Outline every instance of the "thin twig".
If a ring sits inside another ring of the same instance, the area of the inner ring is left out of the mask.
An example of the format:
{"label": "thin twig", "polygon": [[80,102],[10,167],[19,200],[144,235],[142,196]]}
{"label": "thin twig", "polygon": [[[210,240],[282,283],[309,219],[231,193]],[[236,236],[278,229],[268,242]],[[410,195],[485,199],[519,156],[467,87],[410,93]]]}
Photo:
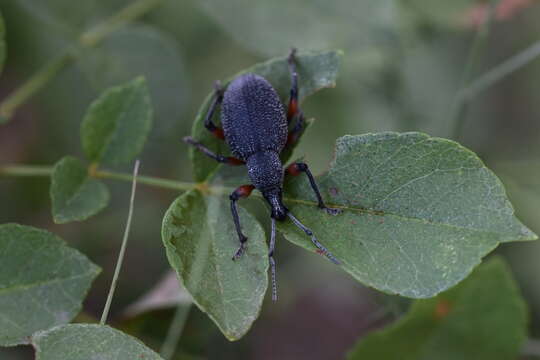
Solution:
{"label": "thin twig", "polygon": [[521,351],[521,355],[525,356],[529,356],[540,357],[540,340],[534,339],[533,340],[532,338],[527,340],[523,346]]}
{"label": "thin twig", "polygon": [[120,251],[117,262],[113,278],[109,292],[103,312],[101,317],[100,324],[103,325],[106,323],[114,293],[117,285],[119,274],[121,269],[125,254],[131,223],[133,213],[135,193],[136,191],[137,176],[140,163],[139,160],[136,160],[133,172],[132,188],[129,207],[128,216]]}
{"label": "thin twig", "polygon": [[540,40],[523,51],[512,57],[488,71],[470,84],[467,88],[462,91],[460,95],[460,100],[463,102],[467,102],[506,77],[526,65],[540,56]]}
{"label": "thin twig", "polygon": [[[51,166],[29,165],[5,165],[0,167],[0,177],[5,176],[21,176],[25,177],[38,176],[51,176],[54,168]],[[189,190],[197,188],[201,185],[191,182],[184,182],[148,176],[137,176],[137,183],[174,190]],[[98,170],[93,174],[96,178],[126,181],[133,182],[133,174],[115,172],[103,170]]]}
{"label": "thin twig", "polygon": [[451,109],[449,113],[449,123],[453,125],[452,136],[455,140],[460,137],[463,127],[468,104],[461,98],[461,93],[467,86],[471,80],[471,76],[480,58],[488,38],[490,29],[494,18],[495,10],[500,0],[491,0],[485,21],[480,26],[476,33],[469,52],[468,59],[463,72],[459,89],[453,101]]}
{"label": "thin twig", "polygon": [[161,348],[160,354],[163,359],[168,360],[172,358],[177,347],[183,331],[189,312],[191,308],[191,304],[179,304],[176,310],[172,321],[169,328],[165,339]]}
{"label": "thin twig", "polygon": [[[17,109],[31,98],[36,93],[40,90],[62,70],[82,55],[81,49],[73,48],[68,48],[60,56],[50,61],[41,68],[19,87],[6,97],[0,104],[0,124],[6,123],[10,120]],[[78,40],[78,46],[81,48],[90,48],[96,46],[109,35],[121,27],[131,22],[145,14],[160,4],[164,0],[138,0],[122,9],[118,12],[97,25],[81,34]]]}
{"label": "thin twig", "polygon": [[[136,182],[155,187],[184,191],[197,190],[206,195],[220,195],[229,194],[235,190],[235,187],[215,185],[206,183],[182,182],[154,177],[142,176],[138,176]],[[5,166],[0,166],[0,177],[5,176],[51,176],[53,169],[52,167],[21,165],[9,165]],[[90,176],[105,179],[112,179],[124,181],[132,181],[134,176],[129,174],[98,170]],[[349,206],[334,204],[329,204],[335,208],[380,216],[384,213],[379,211],[363,208],[357,208]],[[318,206],[318,203],[314,201],[295,198],[284,196],[283,201],[310,206]],[[259,192],[250,196],[254,197],[263,198],[262,194]]]}

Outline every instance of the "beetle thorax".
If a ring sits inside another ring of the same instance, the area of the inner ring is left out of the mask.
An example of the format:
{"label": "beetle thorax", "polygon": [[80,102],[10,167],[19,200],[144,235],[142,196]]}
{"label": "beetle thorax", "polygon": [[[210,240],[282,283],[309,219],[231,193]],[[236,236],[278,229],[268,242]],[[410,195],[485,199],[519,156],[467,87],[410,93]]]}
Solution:
{"label": "beetle thorax", "polygon": [[259,191],[263,192],[270,189],[282,187],[284,173],[281,161],[277,152],[270,150],[255,153],[248,158],[246,162],[246,165],[248,169],[248,174],[252,183]]}

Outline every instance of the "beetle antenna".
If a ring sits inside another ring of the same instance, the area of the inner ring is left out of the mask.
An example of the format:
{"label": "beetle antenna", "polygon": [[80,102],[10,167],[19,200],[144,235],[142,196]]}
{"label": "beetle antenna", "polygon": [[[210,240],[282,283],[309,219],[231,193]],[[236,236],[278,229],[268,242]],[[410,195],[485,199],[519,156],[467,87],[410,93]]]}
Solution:
{"label": "beetle antenna", "polygon": [[339,265],[340,263],[326,248],[319,242],[311,230],[304,225],[290,212],[288,212],[287,215],[293,222],[297,227],[304,231],[307,235],[311,237],[311,240],[314,245],[331,261],[335,264]]}
{"label": "beetle antenna", "polygon": [[276,219],[271,217],[271,234],[269,248],[269,260],[271,268],[272,293],[272,301],[275,302],[277,301],[277,292],[276,269],[276,264],[273,256],[275,247],[276,231]]}

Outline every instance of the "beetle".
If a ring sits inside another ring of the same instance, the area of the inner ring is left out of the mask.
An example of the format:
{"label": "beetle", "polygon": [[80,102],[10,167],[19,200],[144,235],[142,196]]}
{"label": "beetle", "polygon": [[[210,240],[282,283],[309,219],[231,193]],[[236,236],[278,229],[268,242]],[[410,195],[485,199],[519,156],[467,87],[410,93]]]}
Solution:
{"label": "beetle", "polygon": [[[251,184],[239,186],[230,196],[231,211],[240,245],[233,257],[233,261],[239,259],[245,251],[247,238],[242,231],[236,203],[239,199],[248,197],[254,188],[259,190],[271,208],[271,234],[269,246],[269,259],[272,277],[272,300],[277,301],[277,290],[274,254],[276,230],[276,221],[283,221],[288,218],[309,237],[320,253],[336,264],[340,263],[317,239],[311,230],[298,220],[283,203],[283,183],[285,175],[296,176],[305,172],[318,202],[318,207],[331,215],[338,215],[339,209],[326,207],[314,178],[307,164],[303,162],[293,162],[285,170],[279,156],[284,149],[297,141],[304,126],[304,115],[299,106],[298,95],[298,74],[296,68],[296,49],[292,49],[287,60],[292,82],[287,113],[276,91],[266,79],[253,73],[242,74],[232,80],[225,90],[216,82],[213,98],[204,120],[204,126],[217,138],[226,141],[234,157],[216,154],[199,142],[188,136],[183,140],[211,158],[221,163],[231,165],[246,165]],[[215,110],[221,105],[221,128],[212,121]],[[293,120],[297,120],[289,133],[289,125]]]}

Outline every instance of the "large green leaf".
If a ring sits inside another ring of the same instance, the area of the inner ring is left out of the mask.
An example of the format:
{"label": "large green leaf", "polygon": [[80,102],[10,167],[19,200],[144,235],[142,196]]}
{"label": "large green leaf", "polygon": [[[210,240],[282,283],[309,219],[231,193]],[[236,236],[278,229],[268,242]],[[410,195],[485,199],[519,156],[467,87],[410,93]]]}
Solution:
{"label": "large green leaf", "polygon": [[6,59],[7,53],[7,45],[5,39],[6,32],[5,29],[5,24],[2,15],[1,11],[0,14],[0,74],[2,73],[3,67]]}
{"label": "large green leaf", "polygon": [[[338,140],[335,159],[328,173],[317,179],[323,196],[329,202],[345,210],[339,216],[331,216],[317,208],[315,198],[305,177],[301,176],[291,182],[287,188],[285,203],[319,238],[342,263],[342,268],[361,282],[382,291],[417,298],[431,297],[451,287],[466,277],[482,258],[501,242],[537,239],[536,235],[519,222],[500,182],[475,154],[454,142],[417,133],[383,133],[357,136],[346,136]],[[278,225],[286,238],[308,249],[315,250],[309,239],[289,221]]]}
{"label": "large green leaf", "polygon": [[32,343],[36,350],[36,360],[163,360],[159,355],[147,347],[137,339],[105,325],[75,324],[69,324],[36,334],[32,339]]}
{"label": "large green leaf", "polygon": [[153,112],[149,93],[144,78],[139,77],[126,84],[111,88],[106,91],[95,101],[90,106],[83,120],[81,127],[81,134],[83,149],[87,157],[93,162],[109,164],[123,164],[129,162],[142,150],[151,126]]}
{"label": "large green leaf", "polygon": [[229,340],[237,340],[245,334],[258,316],[267,286],[268,250],[265,242],[264,231],[254,217],[240,207],[239,212],[244,233],[249,237],[247,250],[239,260],[233,262],[232,258],[239,244],[228,204],[220,198],[211,196],[205,197],[197,191],[193,190],[182,195],[174,201],[164,217],[162,235],[170,264],[176,271],[184,286],[192,296],[198,307],[209,315]]}
{"label": "large green leaf", "polygon": [[30,336],[37,331],[48,329],[54,326],[67,323],[80,311],[82,302],[92,281],[99,272],[99,268],[77,251],[66,246],[60,238],[46,231],[16,224],[0,224],[0,262],[2,270],[0,274],[0,346],[10,346],[28,343]]}
{"label": "large green leaf", "polygon": [[380,331],[370,334],[360,341],[348,356],[348,360],[432,360],[460,360],[464,359],[487,360],[510,360],[517,359],[521,346],[527,336],[527,308],[505,263],[500,259],[496,258],[477,268],[470,277],[454,288],[434,298],[414,302],[409,312],[396,323]]}
{"label": "large green leaf", "polygon": [[[300,100],[323,88],[334,87],[342,54],[338,51],[330,51],[326,52],[299,52],[297,55],[299,83],[299,96]],[[222,84],[226,86],[230,80],[243,73],[252,72],[265,77],[277,91],[284,104],[288,99],[291,84],[286,55],[258,64],[239,73]],[[218,153],[228,153],[228,147],[224,142],[216,139],[204,126],[204,120],[213,95],[209,94],[200,108],[193,125],[192,136],[203,143],[212,150]],[[205,181],[219,165],[216,161],[209,158],[200,152],[191,148],[191,156],[194,166],[195,181]],[[292,153],[290,149],[282,154],[282,160],[286,161]],[[220,111],[216,111],[214,118],[218,124]]]}
{"label": "large green leaf", "polygon": [[51,180],[50,194],[52,202],[52,208],[53,218],[56,223],[64,223],[84,220],[99,212],[108,204],[109,198],[109,193],[105,184],[98,180],[89,177],[87,168],[77,159],[73,157],[68,156],[63,158],[55,165]]}

